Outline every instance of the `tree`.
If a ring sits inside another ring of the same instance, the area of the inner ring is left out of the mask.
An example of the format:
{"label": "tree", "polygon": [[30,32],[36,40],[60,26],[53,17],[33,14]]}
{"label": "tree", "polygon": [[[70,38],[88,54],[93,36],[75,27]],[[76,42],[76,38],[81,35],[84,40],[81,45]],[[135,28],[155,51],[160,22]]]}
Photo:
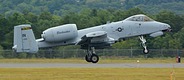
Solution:
{"label": "tree", "polygon": [[38,22],[38,15],[37,15],[33,13],[29,12],[30,13],[25,13],[24,15],[25,19],[29,21],[30,23],[34,24]]}
{"label": "tree", "polygon": [[100,18],[100,23],[103,24],[107,23],[107,21],[112,21],[112,20],[114,16],[107,10],[98,10],[97,12],[97,16],[96,17]]}
{"label": "tree", "polygon": [[6,39],[2,41],[1,45],[2,45],[4,49],[11,49],[13,44],[12,41],[13,43],[13,31],[12,31],[8,33],[4,36],[5,38]]}
{"label": "tree", "polygon": [[173,32],[177,32],[183,27],[184,23],[184,18],[180,17],[180,16],[173,13],[174,12],[165,11],[161,11],[160,13],[156,15],[156,20],[162,22],[170,24],[172,28]]}
{"label": "tree", "polygon": [[50,12],[46,11],[44,12],[42,12],[39,17],[40,20],[51,20],[52,18],[52,14]]}
{"label": "tree", "polygon": [[133,39],[128,39],[124,41],[119,42],[115,44],[113,44],[113,48],[118,49],[129,49],[134,48],[132,49],[137,49],[141,47],[140,44],[140,40],[139,42],[138,38],[131,38]]}
{"label": "tree", "polygon": [[184,38],[184,26],[179,32],[174,34],[173,37],[178,41],[176,42],[180,44],[183,49],[184,47],[184,40],[183,42]]}
{"label": "tree", "polygon": [[0,44],[0,59],[3,58],[3,48]]}
{"label": "tree", "polygon": [[3,15],[0,15],[0,37],[1,35],[0,40],[0,45],[1,43],[1,42],[5,40],[5,34],[9,32],[10,31],[9,28],[10,23],[9,22]]}

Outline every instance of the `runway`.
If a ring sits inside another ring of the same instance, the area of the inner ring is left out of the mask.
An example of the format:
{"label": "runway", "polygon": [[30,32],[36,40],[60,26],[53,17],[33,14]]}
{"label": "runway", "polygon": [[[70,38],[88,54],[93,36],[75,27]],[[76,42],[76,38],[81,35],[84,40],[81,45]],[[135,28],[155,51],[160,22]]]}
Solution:
{"label": "runway", "polygon": [[136,63],[120,63],[104,64],[99,64],[85,63],[87,64],[81,63],[0,63],[0,68],[184,68],[184,64],[182,63],[160,63],[156,64],[150,63],[140,63],[142,64]]}

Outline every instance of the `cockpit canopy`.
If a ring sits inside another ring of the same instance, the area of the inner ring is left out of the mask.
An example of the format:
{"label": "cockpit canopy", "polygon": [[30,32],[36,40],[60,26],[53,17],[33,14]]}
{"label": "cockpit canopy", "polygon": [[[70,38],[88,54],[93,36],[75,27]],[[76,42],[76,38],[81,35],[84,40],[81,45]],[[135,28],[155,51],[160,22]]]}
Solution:
{"label": "cockpit canopy", "polygon": [[145,15],[141,14],[137,15],[136,15],[126,18],[125,21],[136,21],[141,22],[154,21],[154,20]]}

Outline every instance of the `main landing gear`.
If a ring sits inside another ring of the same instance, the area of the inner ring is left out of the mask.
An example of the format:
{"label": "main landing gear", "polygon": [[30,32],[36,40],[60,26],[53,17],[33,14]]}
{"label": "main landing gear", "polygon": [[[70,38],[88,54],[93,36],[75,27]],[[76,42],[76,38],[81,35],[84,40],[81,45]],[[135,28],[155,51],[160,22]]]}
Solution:
{"label": "main landing gear", "polygon": [[143,53],[146,54],[148,54],[149,50],[147,49],[146,42],[146,38],[145,40],[143,36],[139,36],[139,40],[140,39],[142,43],[141,44],[144,49],[143,48]]}
{"label": "main landing gear", "polygon": [[85,60],[88,62],[97,63],[99,60],[99,58],[97,54],[96,56],[95,49],[94,47],[89,47],[87,50],[87,55],[85,56]]}

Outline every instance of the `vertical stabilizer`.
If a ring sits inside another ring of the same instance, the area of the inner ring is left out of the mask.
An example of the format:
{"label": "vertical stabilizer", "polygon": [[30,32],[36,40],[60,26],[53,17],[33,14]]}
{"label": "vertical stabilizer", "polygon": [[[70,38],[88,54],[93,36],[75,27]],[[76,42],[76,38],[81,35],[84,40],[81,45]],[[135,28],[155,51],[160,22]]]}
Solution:
{"label": "vertical stabilizer", "polygon": [[14,46],[11,48],[16,52],[21,52],[36,53],[38,51],[38,47],[37,43],[35,39],[35,37],[32,30],[31,25],[25,24],[23,25],[19,25],[14,27]]}

